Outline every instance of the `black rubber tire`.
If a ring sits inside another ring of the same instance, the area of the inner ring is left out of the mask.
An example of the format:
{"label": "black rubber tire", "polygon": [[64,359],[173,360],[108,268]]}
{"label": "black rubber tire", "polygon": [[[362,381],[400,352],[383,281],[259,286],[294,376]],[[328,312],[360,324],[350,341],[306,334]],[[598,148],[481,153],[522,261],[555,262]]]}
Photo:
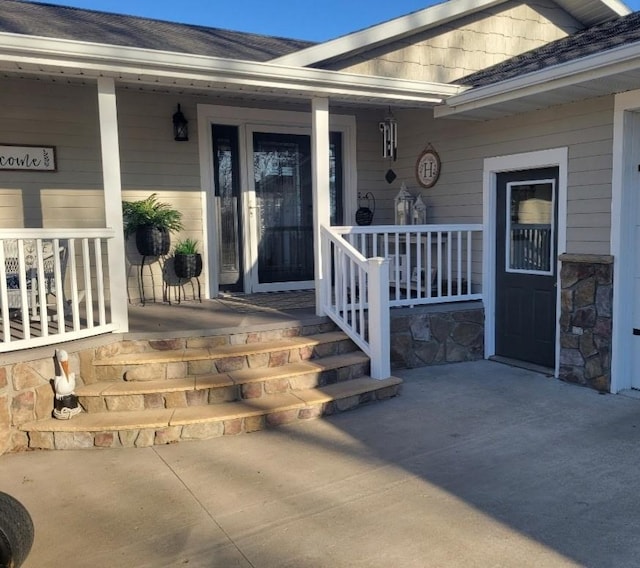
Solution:
{"label": "black rubber tire", "polygon": [[34,527],[32,519],[26,508],[16,499],[6,493],[0,492],[0,568],[19,568],[26,559],[31,549],[34,538]]}

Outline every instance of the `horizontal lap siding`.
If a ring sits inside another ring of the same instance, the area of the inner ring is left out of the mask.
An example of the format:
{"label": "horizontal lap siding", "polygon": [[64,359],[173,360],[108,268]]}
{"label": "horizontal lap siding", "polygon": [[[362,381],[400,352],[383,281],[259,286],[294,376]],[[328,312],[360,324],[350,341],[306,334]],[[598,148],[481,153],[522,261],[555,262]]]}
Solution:
{"label": "horizontal lap siding", "polygon": [[[359,117],[359,168],[364,164],[371,168],[369,172],[359,171],[359,192],[375,192],[377,208],[375,223],[394,223],[393,200],[403,180],[413,194],[421,193],[428,206],[428,223],[481,223],[483,219],[482,190],[484,159],[493,157],[560,147],[569,147],[568,186],[567,253],[609,254],[610,248],[612,150],[613,126],[613,97],[605,97],[492,121],[478,122],[446,119],[432,120],[428,111],[396,111],[399,124],[398,161],[382,160],[378,132],[374,144],[369,138],[361,145],[364,131],[371,137],[372,127],[383,118],[382,113]],[[428,143],[434,146],[443,162],[439,182],[431,189],[422,189],[415,179],[414,170],[417,157]],[[392,185],[387,184],[383,176],[390,165],[398,176]]]}
{"label": "horizontal lap siding", "polygon": [[[57,172],[0,172],[0,227],[88,228],[105,226],[105,216],[97,93],[97,85],[75,86],[45,81],[2,78],[0,82],[0,106],[11,111],[3,120],[2,143],[56,147]],[[196,99],[180,96],[182,109],[189,120],[190,142],[178,143],[173,140],[172,117],[178,101],[172,96],[117,90],[123,200],[143,199],[154,192],[183,213],[185,232],[172,238],[192,237],[204,245],[202,202],[197,145]],[[129,289],[133,300],[137,296],[136,267],[139,260],[134,250],[128,257],[130,269]],[[160,280],[154,277],[156,290],[161,292]]]}
{"label": "horizontal lap siding", "polygon": [[[0,189],[3,193],[0,202],[0,223],[3,228],[38,227],[104,227],[104,207],[102,201],[102,182],[96,89],[35,80],[24,80],[1,78],[0,83],[0,108],[12,110],[3,116],[2,143],[55,147],[57,172],[2,171],[0,175]],[[67,212],[70,202],[62,196],[73,194],[74,211]],[[5,199],[6,191],[11,191],[11,199]],[[79,223],[69,223],[70,216]],[[94,195],[101,195],[97,201]]]}

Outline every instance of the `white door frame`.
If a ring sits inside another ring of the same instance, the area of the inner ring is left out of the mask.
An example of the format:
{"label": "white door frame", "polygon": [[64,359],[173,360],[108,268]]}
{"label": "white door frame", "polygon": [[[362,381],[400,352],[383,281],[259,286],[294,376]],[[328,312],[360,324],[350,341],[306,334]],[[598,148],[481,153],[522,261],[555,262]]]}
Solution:
{"label": "white door frame", "polygon": [[[308,134],[312,132],[312,112],[286,111],[257,108],[250,108],[203,104],[198,104],[197,110],[199,153],[202,203],[204,213],[205,234],[208,238],[203,250],[208,260],[207,265],[208,297],[217,297],[219,290],[218,265],[218,246],[215,222],[217,211],[212,189],[214,187],[212,125],[216,123],[239,127],[241,205],[243,220],[243,230],[247,233],[245,228],[250,206],[248,196],[249,181],[247,171],[247,126],[260,127],[269,127],[276,131],[282,127],[308,128]],[[357,191],[356,144],[356,116],[331,114],[329,120],[331,131],[343,133],[343,202],[345,218],[351,218],[355,212],[354,207]],[[244,290],[251,290],[251,243],[246,235],[243,252],[244,266],[243,284]]]}
{"label": "white door frame", "polygon": [[640,163],[640,89],[615,96],[614,121],[612,191],[611,232],[611,253],[614,258],[613,278],[612,341],[611,377],[611,392],[616,393],[626,389],[640,386],[632,384],[632,370],[634,366],[634,340],[632,331],[640,322],[634,322],[634,310],[630,309],[639,298],[635,298],[634,278],[635,264],[640,262],[637,250],[635,228],[640,221],[637,217],[638,184],[640,183],[640,173],[637,168]]}
{"label": "white door frame", "polygon": [[[496,189],[497,173],[551,167],[559,167],[557,192],[558,206],[557,230],[558,234],[557,255],[566,252],[567,209],[567,182],[568,148],[560,148],[487,158],[484,160],[483,175],[483,221],[484,225],[483,238],[483,295],[485,310],[485,359],[495,355],[495,335],[496,317],[495,313],[496,269],[496,212],[497,202]],[[560,263],[558,260],[557,269],[557,304],[555,373],[558,377],[559,369],[560,335],[559,323],[560,311]]]}

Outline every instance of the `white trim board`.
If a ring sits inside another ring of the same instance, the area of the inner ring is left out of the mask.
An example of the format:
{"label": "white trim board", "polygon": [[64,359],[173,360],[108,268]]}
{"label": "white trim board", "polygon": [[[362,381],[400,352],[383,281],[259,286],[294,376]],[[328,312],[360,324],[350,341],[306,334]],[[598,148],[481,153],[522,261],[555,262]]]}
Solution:
{"label": "white trim board", "polygon": [[611,229],[611,253],[614,259],[613,277],[612,342],[611,378],[611,392],[616,393],[632,387],[632,374],[634,366],[633,345],[633,310],[629,307],[634,305],[634,291],[633,281],[636,258],[634,229],[639,220],[635,218],[640,158],[640,90],[635,90],[615,96],[614,119]]}
{"label": "white trim board", "polygon": [[[559,167],[557,192],[558,204],[558,256],[566,251],[567,229],[567,207],[568,147],[559,148],[490,158],[484,159],[483,178],[483,221],[484,225],[483,240],[483,294],[485,309],[485,358],[495,355],[495,328],[496,252],[495,248],[496,238],[496,174],[503,172],[552,167]],[[559,375],[560,331],[559,326],[560,304],[560,264],[558,260],[557,271],[557,292],[556,353],[555,376]]]}
{"label": "white trim board", "polygon": [[392,102],[431,107],[442,102],[444,98],[467,90],[463,86],[431,82],[389,78],[326,70],[305,68],[164,51],[31,36],[0,32],[0,67],[12,70],[24,69],[25,74],[63,76],[82,78],[109,76],[115,78],[118,84],[125,83],[140,85],[166,85],[185,89],[197,88],[235,92],[270,92],[299,97],[330,96],[332,100],[377,100],[388,104]]}

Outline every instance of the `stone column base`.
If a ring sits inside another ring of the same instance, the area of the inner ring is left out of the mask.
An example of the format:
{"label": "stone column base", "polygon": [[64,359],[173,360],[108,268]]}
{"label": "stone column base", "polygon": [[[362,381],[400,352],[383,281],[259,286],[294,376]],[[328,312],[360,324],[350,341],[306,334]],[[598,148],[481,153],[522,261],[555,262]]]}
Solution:
{"label": "stone column base", "polygon": [[602,392],[609,392],[611,384],[611,351],[613,284],[613,257],[608,255],[586,255],[564,254],[559,257],[562,264],[561,273],[560,354],[560,367],[559,378],[566,381],[581,384]]}

